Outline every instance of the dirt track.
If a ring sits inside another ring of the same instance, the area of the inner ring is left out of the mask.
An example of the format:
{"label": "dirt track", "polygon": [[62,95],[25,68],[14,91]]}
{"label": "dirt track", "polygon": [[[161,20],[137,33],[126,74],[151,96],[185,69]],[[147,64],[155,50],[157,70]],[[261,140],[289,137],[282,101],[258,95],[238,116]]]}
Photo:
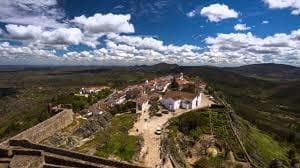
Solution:
{"label": "dirt track", "polygon": [[[128,131],[130,135],[139,135],[143,136],[144,142],[144,144],[141,150],[140,157],[139,161],[140,160],[145,166],[150,167],[160,167],[171,168],[172,166],[168,162],[168,160],[166,165],[161,165],[160,152],[160,148],[161,136],[157,135],[154,133],[157,127],[163,128],[164,125],[170,118],[178,116],[189,111],[189,110],[178,109],[175,113],[163,114],[163,116],[159,117],[155,116],[150,119],[149,118],[149,114],[148,112],[142,113],[132,129]],[[203,108],[208,106],[212,103],[208,98],[207,96],[203,96],[202,103],[196,108]]]}

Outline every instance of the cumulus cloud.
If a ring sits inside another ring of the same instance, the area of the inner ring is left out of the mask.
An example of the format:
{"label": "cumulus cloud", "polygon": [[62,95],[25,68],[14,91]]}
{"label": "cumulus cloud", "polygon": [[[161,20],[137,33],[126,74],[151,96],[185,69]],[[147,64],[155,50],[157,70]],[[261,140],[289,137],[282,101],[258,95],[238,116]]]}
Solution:
{"label": "cumulus cloud", "polygon": [[83,39],[83,35],[80,29],[76,28],[59,28],[52,31],[44,31],[40,40],[45,43],[48,44],[73,44],[78,45]]}
{"label": "cumulus cloud", "polygon": [[265,4],[267,4],[269,8],[274,9],[281,9],[288,8],[292,9],[292,10],[291,14],[296,15],[300,15],[300,1],[298,0],[263,0]]}
{"label": "cumulus cloud", "polygon": [[66,52],[62,57],[56,55],[55,51],[39,49],[32,47],[11,46],[7,43],[0,43],[0,59],[1,63],[6,63],[13,60],[23,61],[39,63],[44,63],[48,60],[48,64],[75,64],[98,65],[124,65],[147,64],[152,64],[161,62],[174,63],[185,65],[200,65],[207,64],[211,65],[232,66],[257,63],[265,63],[270,62],[296,65],[300,65],[300,28],[288,34],[280,33],[262,38],[256,36],[251,33],[239,33],[219,34],[214,37],[208,37],[204,40],[208,48],[201,48],[191,45],[166,45],[160,40],[150,37],[130,36],[115,34],[110,34],[105,37],[105,42],[102,48],[87,51],[75,52]]}
{"label": "cumulus cloud", "polygon": [[242,31],[249,30],[252,28],[250,27],[249,27],[245,24],[236,24],[234,27],[235,30],[238,31]]}
{"label": "cumulus cloud", "polygon": [[60,62],[61,61],[60,57],[56,57],[56,52],[53,50],[45,50],[28,47],[22,46],[13,46],[11,45],[7,42],[4,42],[0,43],[0,60],[1,64],[14,64],[12,65],[19,64],[34,64],[32,65],[41,64],[46,64],[44,65],[51,64],[56,64]]}
{"label": "cumulus cloud", "polygon": [[5,26],[6,28],[6,29],[11,36],[12,37],[18,39],[34,39],[39,37],[37,36],[40,36],[42,32],[42,28],[40,26],[36,26],[30,25],[26,26],[20,25],[9,24]]}
{"label": "cumulus cloud", "polygon": [[203,54],[218,61],[219,64],[232,65],[238,65],[260,63],[269,62],[289,64],[296,65],[300,65],[300,29],[287,34],[281,33],[270,36],[263,38],[257,37],[251,33],[241,33],[219,34],[215,37],[209,37],[204,40],[208,46],[208,51],[204,52]]}
{"label": "cumulus cloud", "polygon": [[25,40],[26,40],[26,43],[30,43],[31,45],[40,46],[44,46],[51,45],[51,47],[56,46],[64,45],[68,45],[72,44],[77,45],[80,43],[84,43],[83,39],[83,34],[80,29],[76,28],[59,28],[51,30],[46,30],[39,26],[28,25],[26,26],[9,24],[5,26],[8,33],[8,36],[14,39]]}
{"label": "cumulus cloud", "polygon": [[238,14],[234,9],[230,9],[227,5],[223,4],[221,4],[215,3],[217,4],[212,4],[206,7],[203,7],[200,12],[201,15],[207,17],[209,21],[214,22],[218,22],[225,19],[234,18],[238,18]]}
{"label": "cumulus cloud", "polygon": [[[7,24],[5,27],[8,33],[8,37],[13,39],[25,41],[25,42],[35,46],[44,47],[66,48],[65,44],[66,45],[75,44],[73,45],[83,44],[93,48],[95,48],[101,43],[97,40],[101,37],[109,33],[133,33],[134,29],[133,24],[129,23],[131,16],[129,15],[117,15],[109,13],[104,15],[98,13],[91,17],[87,17],[83,16],[75,17],[71,22],[76,24],[68,24],[68,26],[62,27],[57,27],[51,28],[47,27],[43,27],[39,25],[27,25]],[[78,26],[79,28],[75,27]]]}
{"label": "cumulus cloud", "polygon": [[133,33],[134,31],[134,27],[129,21],[131,17],[129,14],[125,15],[121,15],[111,14],[111,13],[103,15],[98,13],[93,16],[87,17],[83,15],[78,17],[75,17],[72,21],[80,26],[85,30],[90,33],[94,34],[103,33]]}
{"label": "cumulus cloud", "polygon": [[44,27],[62,27],[66,25],[62,23],[57,20],[62,20],[65,16],[63,10],[58,7],[58,5],[57,0],[42,0],[44,1],[38,0],[1,0],[0,3],[0,21],[6,23],[21,24],[28,25],[32,25]]}

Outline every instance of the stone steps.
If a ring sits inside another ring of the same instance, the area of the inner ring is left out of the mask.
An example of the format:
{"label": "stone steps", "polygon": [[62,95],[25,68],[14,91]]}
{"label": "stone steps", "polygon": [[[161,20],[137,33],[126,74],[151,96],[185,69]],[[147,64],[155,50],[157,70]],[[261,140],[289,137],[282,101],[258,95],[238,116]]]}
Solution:
{"label": "stone steps", "polygon": [[0,163],[10,163],[11,159],[12,158],[0,158]]}
{"label": "stone steps", "polygon": [[99,164],[91,163],[93,162],[85,161],[81,160],[72,158],[59,155],[57,155],[49,153],[44,153],[45,163],[54,165],[58,166],[69,167],[81,167],[98,168],[112,168],[111,166],[107,166]]}

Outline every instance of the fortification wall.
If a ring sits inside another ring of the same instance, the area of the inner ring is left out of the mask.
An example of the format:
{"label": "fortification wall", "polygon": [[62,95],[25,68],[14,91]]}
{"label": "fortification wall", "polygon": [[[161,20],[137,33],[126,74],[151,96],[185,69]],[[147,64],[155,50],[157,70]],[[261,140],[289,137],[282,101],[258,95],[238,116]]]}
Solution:
{"label": "fortification wall", "polygon": [[[56,158],[48,156],[47,158],[49,161],[49,158],[52,164],[53,164],[57,162],[63,162],[61,161],[65,159],[62,157],[67,157],[78,160],[85,161],[91,163],[121,168],[144,168],[144,167],[137,165],[135,165],[119,161],[116,161],[103,158],[89,155],[87,155],[80,153],[59,148],[52,147],[44,145],[36,144],[30,142],[26,140],[10,140],[9,142],[10,146],[14,146],[21,147],[33,150],[40,150],[44,152],[54,154],[58,156],[63,156],[60,158]],[[69,162],[65,160],[66,164]],[[53,160],[51,160],[51,159],[55,159]]]}
{"label": "fortification wall", "polygon": [[[11,138],[9,139],[24,139],[29,140],[29,141],[34,143],[38,143],[47,138],[51,136],[56,132],[64,128],[72,123],[74,119],[74,114],[72,110],[73,109],[64,109],[64,110],[48,119],[30,128]],[[8,140],[1,143],[0,146],[8,146],[8,141],[10,140]]]}

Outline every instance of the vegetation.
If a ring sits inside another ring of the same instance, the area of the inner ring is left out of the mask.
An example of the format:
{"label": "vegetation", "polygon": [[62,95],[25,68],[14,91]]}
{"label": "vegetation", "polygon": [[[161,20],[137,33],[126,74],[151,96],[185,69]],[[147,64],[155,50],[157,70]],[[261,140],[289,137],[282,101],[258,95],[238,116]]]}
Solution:
{"label": "vegetation", "polygon": [[88,97],[72,94],[74,93],[68,94],[63,94],[54,96],[54,97],[52,100],[52,105],[64,104],[65,105],[71,105],[72,109],[77,112],[78,112],[86,108],[100,100],[105,98],[111,94],[113,92],[109,89],[105,89],[96,93],[89,94]]}
{"label": "vegetation", "polygon": [[171,90],[178,90],[179,86],[179,85],[176,80],[175,76],[174,76],[169,87]]}
{"label": "vegetation", "polygon": [[159,97],[152,97],[151,99],[150,97],[149,105],[150,103],[149,113],[150,117],[154,116],[159,110],[159,106],[158,108],[159,103],[158,100],[159,102]]}
{"label": "vegetation", "polygon": [[[260,66],[251,67],[243,70],[243,67],[236,69],[209,67],[204,66],[200,67],[180,67],[176,65],[160,64],[153,66],[111,67],[24,67],[11,67],[7,70],[3,68],[0,72],[0,116],[0,139],[13,135],[42,121],[51,116],[47,110],[47,106],[56,96],[67,95],[63,100],[67,100],[71,93],[75,93],[83,86],[107,85],[115,88],[123,88],[130,84],[143,82],[147,79],[151,79],[157,76],[182,72],[192,77],[198,77],[208,83],[210,93],[222,96],[230,103],[235,111],[241,118],[238,117],[234,122],[238,125],[243,140],[251,156],[258,160],[262,157],[264,162],[268,162],[268,158],[264,155],[270,154],[269,148],[274,145],[276,150],[274,157],[284,157],[279,159],[285,160],[289,155],[283,154],[291,149],[296,151],[296,158],[299,158],[300,140],[299,134],[300,132],[300,103],[299,105],[300,97],[298,93],[300,89],[299,77],[297,68],[293,67],[285,67],[275,71],[273,70],[275,65],[264,73]],[[94,100],[76,100],[76,106],[80,109],[85,105],[86,101],[91,102]],[[203,132],[196,129],[192,129],[187,136],[196,137]],[[272,146],[264,145],[260,146],[259,144],[266,142]],[[245,125],[244,120],[250,121]],[[267,77],[262,75],[267,73]],[[119,112],[118,108],[115,112]],[[246,138],[249,136],[253,138]]]}
{"label": "vegetation", "polygon": [[[151,80],[156,76],[156,72],[148,72],[141,70],[135,70],[125,67],[70,67],[30,67],[9,66],[1,68],[0,73],[0,140],[7,137],[14,135],[26,129],[35,125],[51,116],[47,109],[48,103],[52,102],[55,97],[63,97],[61,100],[68,97],[72,98],[71,94],[77,92],[84,86],[107,85],[113,88],[123,88],[131,84],[141,83],[148,79]],[[76,100],[75,105],[80,111],[87,101],[83,100]],[[65,103],[70,103],[70,101],[65,101]]]}
{"label": "vegetation", "polygon": [[99,156],[103,157],[116,156],[123,160],[129,161],[132,160],[135,155],[140,148],[141,139],[140,137],[128,135],[128,130],[132,128],[135,120],[136,120],[137,116],[137,114],[130,113],[126,113],[121,115],[120,115],[113,118],[111,125],[108,129],[101,132],[96,136],[100,137],[96,139],[100,140],[97,143],[97,150],[96,155]]}
{"label": "vegetation", "polygon": [[252,126],[247,122],[241,119],[242,118],[238,118],[236,119],[240,129],[239,131],[245,147],[247,151],[251,154],[252,159],[254,160],[256,164],[262,167],[267,167],[274,158],[282,160],[284,163],[284,165],[288,166],[289,164],[288,154],[289,150],[292,146],[284,143],[280,143],[272,138],[272,137],[262,132],[256,128]]}
{"label": "vegetation", "polygon": [[[199,139],[202,134],[211,134],[215,135],[217,139],[224,143],[227,150],[233,151],[237,160],[245,161],[245,157],[243,153],[230,128],[224,109],[205,109],[205,110],[186,113],[172,120],[170,125],[172,131],[177,130],[187,136],[195,142]],[[186,147],[182,146],[183,150]]]}
{"label": "vegetation", "polygon": [[187,85],[183,87],[181,91],[191,93],[195,93],[196,91],[195,84],[187,84]]}
{"label": "vegetation", "polygon": [[248,121],[259,129],[267,132],[280,141],[287,141],[300,147],[300,138],[299,134],[300,130],[300,122],[299,118],[300,104],[298,103],[300,99],[300,95],[295,93],[300,90],[300,81],[267,81],[255,78],[247,77],[218,68],[210,67],[185,67],[179,71],[182,71],[187,74],[194,76],[198,76],[208,83],[209,87],[208,88],[211,93],[221,96],[230,103],[237,114]]}
{"label": "vegetation", "polygon": [[127,112],[131,112],[135,113],[136,111],[136,103],[131,101],[127,101],[126,103],[121,104],[117,104],[109,109],[109,112],[113,115]]}
{"label": "vegetation", "polygon": [[193,166],[195,168],[204,168],[219,167],[225,167],[223,166],[225,159],[225,158],[221,156],[216,156],[218,157],[206,158],[202,158],[197,161],[196,162]]}

